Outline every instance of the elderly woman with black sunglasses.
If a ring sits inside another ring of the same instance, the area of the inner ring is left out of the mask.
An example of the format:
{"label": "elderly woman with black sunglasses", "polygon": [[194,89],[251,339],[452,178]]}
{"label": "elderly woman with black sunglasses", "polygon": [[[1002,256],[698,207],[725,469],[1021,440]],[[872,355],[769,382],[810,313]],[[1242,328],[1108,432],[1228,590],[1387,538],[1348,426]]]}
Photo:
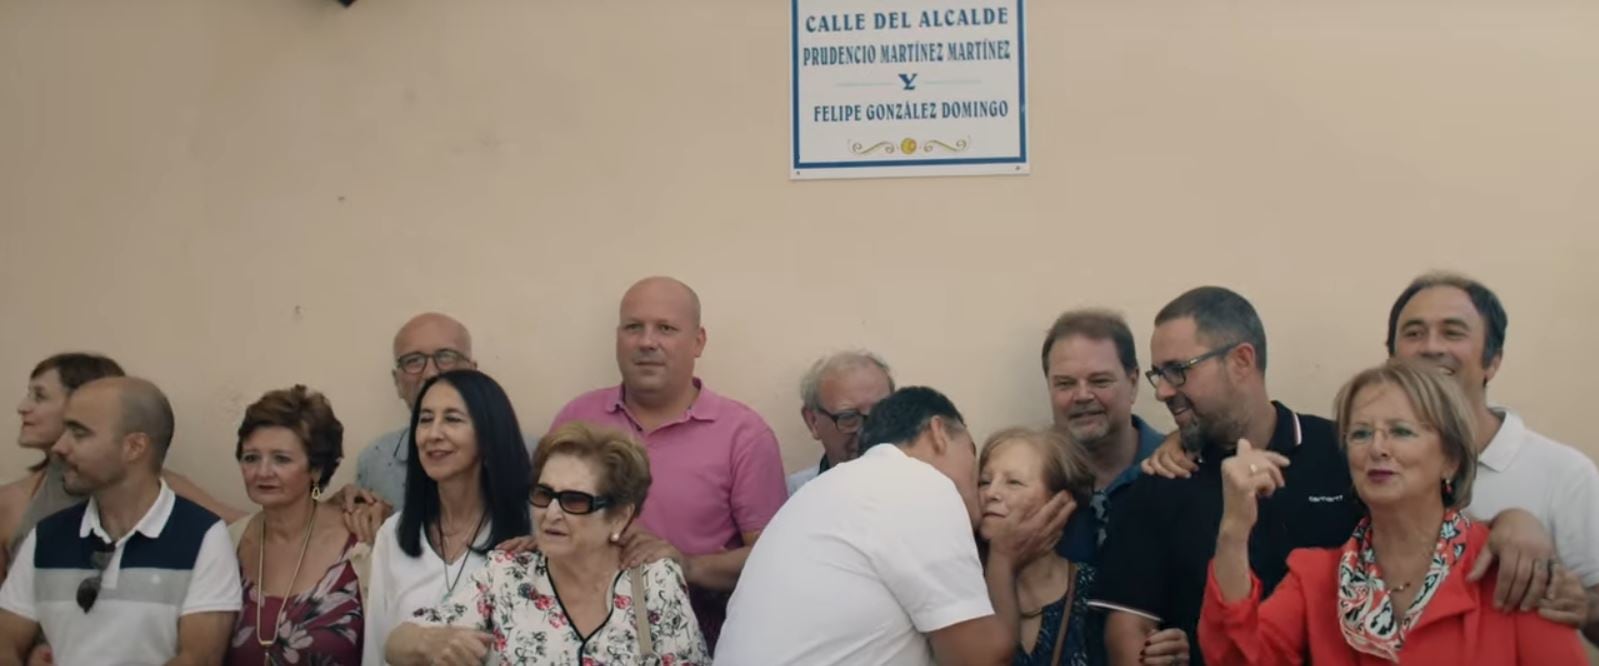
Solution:
{"label": "elderly woman with black sunglasses", "polygon": [[493,551],[488,565],[444,602],[394,631],[386,656],[395,664],[479,664],[492,653],[503,662],[593,666],[657,663],[688,665],[709,663],[708,649],[690,605],[683,570],[674,559],[659,560],[631,569],[623,569],[620,536],[641,510],[651,479],[646,451],[625,434],[576,422],[558,428],[539,442],[533,462],[534,485],[531,496],[539,550],[528,552]]}

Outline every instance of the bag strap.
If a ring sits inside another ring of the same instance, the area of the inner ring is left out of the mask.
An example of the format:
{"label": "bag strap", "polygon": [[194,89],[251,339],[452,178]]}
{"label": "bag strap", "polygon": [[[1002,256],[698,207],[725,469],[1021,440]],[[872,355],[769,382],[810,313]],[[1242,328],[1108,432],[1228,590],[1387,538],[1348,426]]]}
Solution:
{"label": "bag strap", "polygon": [[1062,655],[1070,620],[1073,610],[1076,573],[1076,566],[1068,562],[1068,586],[1064,601],[1061,624],[1057,635],[1052,657],[1049,663],[1052,666],[1060,666]]}
{"label": "bag strap", "polygon": [[653,639],[646,606],[647,600],[647,591],[640,567],[629,568],[629,574],[633,595],[633,605],[635,625],[640,659],[647,660],[654,657]]}

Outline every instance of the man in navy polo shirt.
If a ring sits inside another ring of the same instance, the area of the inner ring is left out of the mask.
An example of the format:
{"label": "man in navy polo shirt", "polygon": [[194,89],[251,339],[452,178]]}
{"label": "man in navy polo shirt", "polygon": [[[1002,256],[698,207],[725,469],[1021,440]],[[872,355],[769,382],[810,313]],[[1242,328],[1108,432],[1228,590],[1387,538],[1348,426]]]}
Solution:
{"label": "man in navy polo shirt", "polygon": [[1156,450],[1166,436],[1131,412],[1138,393],[1139,367],[1134,340],[1123,316],[1109,310],[1082,309],[1064,312],[1047,331],[1042,350],[1042,363],[1052,410],[1054,428],[1083,451],[1095,476],[1094,493],[1089,506],[1075,512],[1056,548],[1060,555],[1072,561],[1096,564],[1106,533],[1113,499],[1140,476],[1139,462]]}
{"label": "man in navy polo shirt", "polygon": [[20,546],[13,569],[0,591],[0,666],[22,663],[28,649],[40,638],[50,641],[58,664],[220,664],[242,597],[237,562],[222,520],[192,502],[176,496],[161,479],[162,464],[173,434],[174,422],[169,402],[156,386],[142,379],[122,377],[95,380],[74,391],[65,408],[66,432],[51,450],[68,465],[63,478],[68,492],[91,495],[91,500],[41,520]]}
{"label": "man in navy polo shirt", "polygon": [[1141,656],[1157,663],[1203,663],[1194,637],[1206,578],[1222,512],[1220,464],[1243,437],[1291,459],[1285,487],[1261,502],[1262,518],[1250,536],[1250,561],[1268,593],[1285,574],[1287,553],[1297,547],[1335,547],[1348,539],[1360,517],[1345,458],[1337,443],[1334,425],[1325,419],[1294,411],[1270,398],[1265,379],[1267,351],[1265,330],[1253,306],[1239,294],[1220,287],[1200,287],[1180,295],[1159,312],[1151,345],[1153,369],[1146,373],[1177,423],[1182,447],[1197,454],[1201,462],[1191,479],[1173,479],[1144,475],[1115,502],[1092,604],[1106,611],[1105,645],[1112,664],[1140,663]]}

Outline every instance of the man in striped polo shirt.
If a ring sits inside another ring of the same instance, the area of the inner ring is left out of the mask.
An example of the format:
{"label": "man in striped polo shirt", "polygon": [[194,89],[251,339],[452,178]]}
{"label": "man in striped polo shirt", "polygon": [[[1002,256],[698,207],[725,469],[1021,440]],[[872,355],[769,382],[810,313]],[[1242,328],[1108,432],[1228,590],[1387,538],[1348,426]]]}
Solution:
{"label": "man in striped polo shirt", "polygon": [[61,664],[220,664],[242,597],[237,562],[222,520],[192,502],[176,496],[161,479],[161,467],[175,427],[170,403],[157,387],[143,379],[120,377],[91,381],[72,394],[65,409],[66,432],[51,450],[67,464],[64,479],[67,491],[92,499],[40,521],[19,547],[14,565],[0,592],[0,666],[21,663],[36,640],[48,640]]}

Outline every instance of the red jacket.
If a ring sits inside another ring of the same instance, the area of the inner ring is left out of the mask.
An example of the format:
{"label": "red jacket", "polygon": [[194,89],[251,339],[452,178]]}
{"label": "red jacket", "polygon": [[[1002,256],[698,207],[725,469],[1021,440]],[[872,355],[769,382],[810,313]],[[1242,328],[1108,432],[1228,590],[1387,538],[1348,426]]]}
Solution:
{"label": "red jacket", "polygon": [[[1378,657],[1353,650],[1343,638],[1338,614],[1337,575],[1341,549],[1297,549],[1288,557],[1289,572],[1268,600],[1260,602],[1260,581],[1253,579],[1250,597],[1230,604],[1222,600],[1212,564],[1197,637],[1207,664],[1214,666],[1312,663],[1318,666],[1376,666],[1389,663]],[[1587,662],[1577,630],[1544,619],[1535,612],[1502,612],[1493,607],[1494,574],[1474,584],[1465,580],[1488,538],[1488,528],[1478,522],[1470,527],[1467,551],[1453,567],[1407,636],[1400,654],[1401,663],[1497,666],[1582,666]]]}

